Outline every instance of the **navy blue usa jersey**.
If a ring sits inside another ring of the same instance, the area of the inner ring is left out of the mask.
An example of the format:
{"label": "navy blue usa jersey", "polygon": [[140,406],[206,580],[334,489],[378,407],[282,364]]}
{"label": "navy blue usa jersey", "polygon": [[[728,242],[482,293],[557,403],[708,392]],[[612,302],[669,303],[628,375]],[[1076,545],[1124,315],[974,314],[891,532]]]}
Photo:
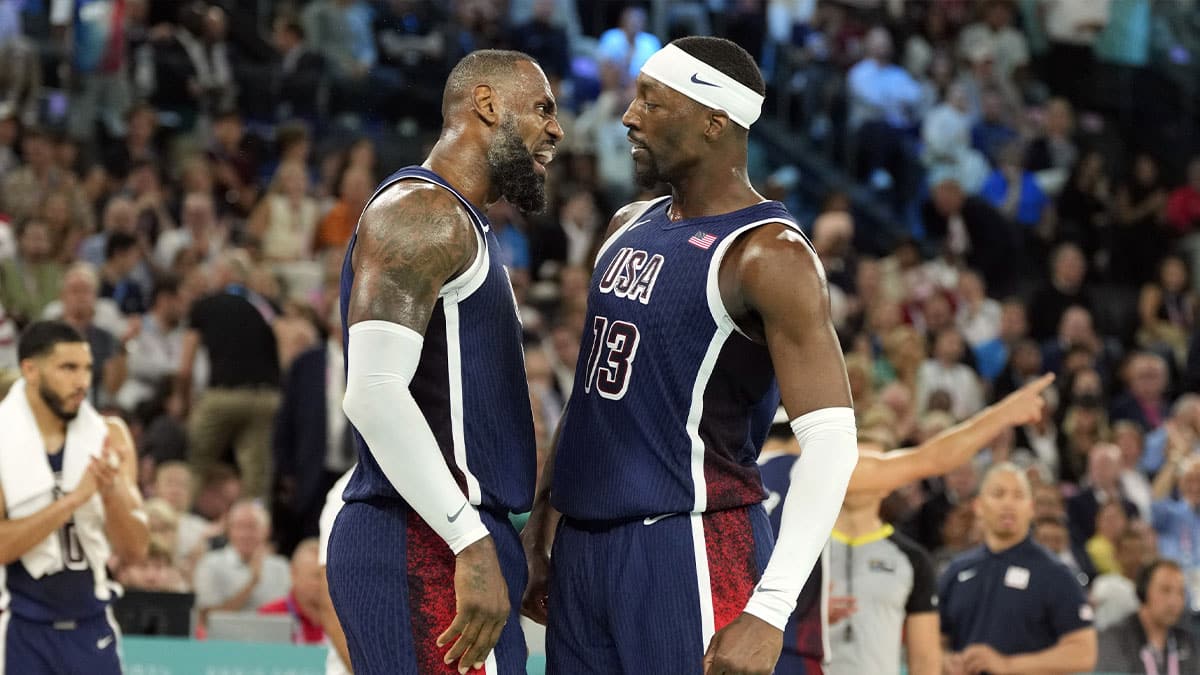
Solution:
{"label": "navy blue usa jersey", "polygon": [[[469,214],[477,233],[478,255],[468,270],[443,286],[426,330],[420,361],[409,389],[433,431],[447,464],[470,503],[497,511],[526,512],[531,506],[535,477],[536,456],[532,416],[524,366],[522,330],[510,281],[498,254],[498,243],[485,216],[438,175],[420,166],[409,166],[391,175],[378,186],[375,195],[402,180],[426,181],[452,192]],[[358,433],[354,433],[360,462],[343,495],[346,501],[402,501]],[[357,231],[349,243],[341,274],[341,309],[345,339],[348,304],[354,280],[352,258],[357,240]]]}
{"label": "navy blue usa jersey", "polygon": [[[785,626],[783,640],[783,651],[821,661],[829,651],[826,645],[828,634],[823,609],[826,605],[825,593],[828,589],[823,580],[827,576],[824,568],[828,561],[828,549],[822,554],[801,591],[796,608]],[[765,453],[758,459],[763,482],[768,494],[765,504],[773,534],[777,540],[781,526],[782,507],[790,488],[790,473],[800,455],[783,453]]]}
{"label": "navy blue usa jersey", "polygon": [[724,307],[718,286],[718,271],[725,252],[741,233],[773,221],[797,228],[788,211],[778,202],[764,202],[726,214],[672,222],[667,215],[669,199],[655,201],[611,236],[599,252],[589,294],[587,317],[572,394],[560,434],[552,490],[553,505],[564,514],[579,520],[629,520],[671,513],[713,512],[762,502],[765,494],[755,461],[779,401],[768,349],[743,335]]}

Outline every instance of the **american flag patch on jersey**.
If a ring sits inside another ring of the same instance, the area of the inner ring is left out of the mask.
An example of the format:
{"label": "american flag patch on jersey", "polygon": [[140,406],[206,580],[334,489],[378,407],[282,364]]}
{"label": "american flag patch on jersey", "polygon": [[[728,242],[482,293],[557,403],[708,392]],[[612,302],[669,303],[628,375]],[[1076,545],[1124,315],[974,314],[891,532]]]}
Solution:
{"label": "american flag patch on jersey", "polygon": [[698,231],[689,238],[688,243],[701,249],[708,250],[717,240],[719,238],[715,235],[701,231]]}

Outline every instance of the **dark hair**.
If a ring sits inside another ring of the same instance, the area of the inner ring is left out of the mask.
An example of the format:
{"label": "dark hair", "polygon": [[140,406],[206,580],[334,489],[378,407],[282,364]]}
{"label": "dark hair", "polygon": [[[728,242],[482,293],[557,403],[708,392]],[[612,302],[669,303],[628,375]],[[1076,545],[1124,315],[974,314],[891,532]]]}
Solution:
{"label": "dark hair", "polygon": [[181,286],[181,281],[178,275],[172,274],[165,274],[156,279],[151,295],[150,302],[151,307],[155,304],[161,295],[167,295],[174,296],[179,294]]}
{"label": "dark hair", "polygon": [[281,155],[285,154],[291,147],[300,143],[309,141],[311,136],[308,127],[304,122],[298,121],[289,121],[277,126],[275,139],[278,153]]}
{"label": "dark hair", "polygon": [[27,359],[43,357],[52,352],[56,345],[63,343],[82,343],[87,342],[80,332],[65,322],[58,320],[47,320],[32,323],[21,334],[18,346],[18,360],[23,361]]}
{"label": "dark hair", "polygon": [[760,95],[766,95],[766,85],[761,72],[752,55],[734,42],[721,38],[705,36],[692,36],[674,40],[671,44],[727,75]]}
{"label": "dark hair", "polygon": [[1135,586],[1135,591],[1138,599],[1141,604],[1145,604],[1147,600],[1149,585],[1154,575],[1157,570],[1164,567],[1182,571],[1181,565],[1173,560],[1159,558],[1144,566],[1138,575]]}
{"label": "dark hair", "polygon": [[442,115],[446,115],[455,100],[464,97],[469,89],[474,87],[481,80],[506,77],[515,74],[515,66],[522,61],[538,64],[533,57],[523,52],[512,50],[482,49],[467,54],[456,64],[447,77],[443,93],[442,106]]}
{"label": "dark hair", "polygon": [[292,14],[277,17],[276,22],[277,27],[285,31],[290,33],[300,41],[302,41],[307,37],[302,23]]}
{"label": "dark hair", "polygon": [[116,256],[124,253],[137,246],[137,240],[134,236],[124,232],[113,232],[108,236],[105,248],[105,260],[111,260]]}

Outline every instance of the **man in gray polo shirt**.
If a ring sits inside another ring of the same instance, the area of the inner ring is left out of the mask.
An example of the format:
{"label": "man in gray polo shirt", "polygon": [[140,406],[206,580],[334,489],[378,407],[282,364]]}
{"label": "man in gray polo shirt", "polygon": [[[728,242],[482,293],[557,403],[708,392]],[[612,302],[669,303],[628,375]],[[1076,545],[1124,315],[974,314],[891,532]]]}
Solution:
{"label": "man in gray polo shirt", "polygon": [[935,571],[926,551],[879,518],[880,503],[885,492],[853,493],[847,495],[831,536],[830,565],[833,600],[843,595],[853,599],[853,612],[846,618],[830,625],[831,661],[825,671],[829,675],[860,675],[864,673],[895,675],[901,672],[901,645],[907,646],[907,663],[909,675],[941,675],[941,654]]}

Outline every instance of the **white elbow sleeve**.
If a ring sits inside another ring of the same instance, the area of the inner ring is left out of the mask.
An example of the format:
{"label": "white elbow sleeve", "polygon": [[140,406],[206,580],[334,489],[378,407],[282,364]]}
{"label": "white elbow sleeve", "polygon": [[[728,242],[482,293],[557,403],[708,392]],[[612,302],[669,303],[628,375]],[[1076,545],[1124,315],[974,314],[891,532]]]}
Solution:
{"label": "white elbow sleeve", "polygon": [[365,441],[374,459],[397,492],[449,546],[455,554],[489,534],[477,511],[468,501],[452,475],[429,425],[408,389],[420,360],[423,337],[410,329],[391,322],[372,320],[350,325],[347,347],[348,369],[343,409],[350,421]]}
{"label": "white elbow sleeve", "polygon": [[790,486],[783,506],[780,534],[766,570],[746,607],[745,611],[782,630],[795,607],[800,591],[810,575],[829,537],[838,515],[858,456],[855,419],[852,407],[836,407],[813,411],[792,421],[791,426],[801,448],[801,455],[790,471]]}

